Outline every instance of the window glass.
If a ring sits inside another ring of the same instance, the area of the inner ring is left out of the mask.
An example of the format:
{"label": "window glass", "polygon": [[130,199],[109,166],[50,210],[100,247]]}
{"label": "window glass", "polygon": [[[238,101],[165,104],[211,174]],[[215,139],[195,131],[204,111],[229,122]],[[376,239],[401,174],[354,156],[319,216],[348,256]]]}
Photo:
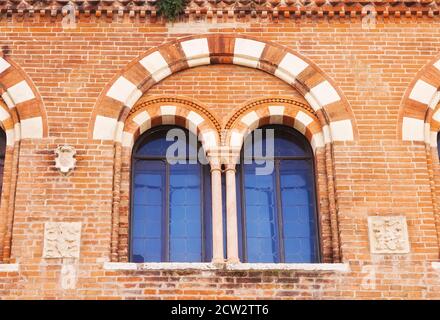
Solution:
{"label": "window glass", "polygon": [[[211,197],[210,173],[209,166],[200,164],[195,158],[196,152],[201,146],[188,130],[170,126],[164,126],[160,128],[152,129],[141,137],[133,152],[131,244],[131,258],[133,262],[195,262],[210,261],[212,256]],[[179,142],[182,149],[187,151],[184,156],[179,155],[179,162],[166,158],[168,148],[172,147],[176,140],[166,141],[167,133],[173,129],[183,130],[185,139]]]}
{"label": "window glass", "polygon": [[[313,154],[310,146],[305,137],[294,129],[281,126],[265,126],[258,134],[253,133],[247,137],[254,143],[245,143],[237,175],[241,191],[238,198],[242,204],[239,208],[240,257],[242,261],[259,263],[302,262],[315,262],[319,260],[318,236],[316,216],[316,199]],[[273,144],[274,157],[266,158],[266,163],[261,163],[261,158],[268,157],[266,145]],[[263,166],[274,168],[264,174],[257,174],[256,169]],[[255,153],[254,144],[258,142],[260,138],[263,153]],[[247,159],[244,155],[251,155]]]}

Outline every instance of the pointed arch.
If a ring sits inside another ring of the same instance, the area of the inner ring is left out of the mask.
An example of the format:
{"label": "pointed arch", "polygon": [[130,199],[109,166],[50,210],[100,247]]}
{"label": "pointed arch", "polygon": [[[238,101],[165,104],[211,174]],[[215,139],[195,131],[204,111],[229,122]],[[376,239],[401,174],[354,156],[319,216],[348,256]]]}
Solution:
{"label": "pointed arch", "polygon": [[180,39],[150,50],[132,62],[109,83],[98,99],[89,126],[89,138],[101,140],[116,140],[118,124],[124,123],[130,110],[144,93],[154,85],[172,74],[186,69],[203,65],[216,64],[234,64],[259,69],[274,75],[297,89],[304,97],[315,111],[327,119],[333,141],[353,141],[357,136],[354,116],[348,103],[342,93],[324,73],[310,61],[285,47],[274,43],[246,36],[236,35],[216,34],[192,36]]}

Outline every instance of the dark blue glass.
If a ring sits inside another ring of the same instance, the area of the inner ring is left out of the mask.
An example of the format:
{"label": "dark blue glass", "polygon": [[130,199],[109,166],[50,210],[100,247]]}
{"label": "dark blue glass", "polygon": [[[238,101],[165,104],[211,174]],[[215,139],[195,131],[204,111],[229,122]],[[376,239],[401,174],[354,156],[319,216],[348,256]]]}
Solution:
{"label": "dark blue glass", "polygon": [[440,159],[440,131],[437,135],[437,145],[438,155]]}
{"label": "dark blue glass", "polygon": [[[173,150],[172,154],[176,159],[178,156],[177,150],[179,149],[183,151],[183,158],[195,158],[197,155],[197,137],[190,133],[185,129],[173,126],[162,126],[162,127],[153,129],[152,132],[145,136],[143,143],[138,148],[136,152],[136,156],[159,157],[167,157],[167,150],[174,144]],[[179,140],[176,135],[183,132],[185,133],[185,141]],[[179,143],[178,148],[174,143]]]}
{"label": "dark blue glass", "polygon": [[[304,137],[297,134],[292,134],[293,129],[285,130],[276,128],[280,126],[267,126],[251,133],[251,134],[246,137],[246,142],[244,145],[244,153],[245,157],[249,155],[253,158],[257,158],[271,156],[267,153],[272,147],[275,157],[306,157],[310,156],[310,146],[308,141]],[[260,149],[260,153],[256,151]]]}
{"label": "dark blue glass", "polygon": [[267,175],[255,175],[256,164],[245,165],[244,178],[245,182],[246,216],[246,228],[248,253],[248,262],[278,262],[279,258],[277,249],[278,241],[275,192],[276,188],[275,174]]}
{"label": "dark blue glass", "polygon": [[137,160],[134,164],[134,168],[135,172],[133,182],[134,192],[133,196],[132,227],[132,253],[134,262],[148,262],[161,261],[163,249],[161,240],[164,234],[163,226],[164,224],[164,207],[166,180],[165,161]]}
{"label": "dark blue glass", "polygon": [[2,186],[3,177],[4,169],[4,165],[6,149],[6,145],[7,139],[6,134],[4,130],[0,129],[0,194],[1,196]]}
{"label": "dark blue glass", "polygon": [[314,213],[315,196],[313,170],[313,165],[310,160],[281,160],[279,165],[281,199],[283,219],[283,235],[285,254],[285,262],[314,262],[318,260],[316,242],[317,237],[316,230],[315,211]]}
{"label": "dark blue glass", "polygon": [[170,206],[169,210],[170,214],[170,261],[191,262],[202,261],[202,243],[201,198],[201,187],[200,166],[196,164],[179,164],[170,166],[170,185],[169,190],[170,202]]}
{"label": "dark blue glass", "polygon": [[209,261],[212,257],[211,200],[202,198],[202,189],[205,196],[209,197],[211,188],[209,167],[200,165],[195,158],[198,145],[197,139],[185,129],[182,129],[186,138],[179,147],[186,151],[185,157],[179,157],[179,163],[168,162],[166,157],[168,149],[176,140],[166,141],[169,130],[177,128],[172,126],[165,126],[149,131],[142,136],[139,144],[134,148],[132,188],[133,196],[132,200],[131,253],[133,262],[159,262],[163,261],[180,262],[194,262]]}
{"label": "dark blue glass", "polygon": [[[256,168],[264,166],[268,167],[267,163],[262,165],[259,161],[261,157],[249,151],[253,146],[245,145],[252,157],[245,159],[246,154],[243,150],[241,172],[238,177],[242,187],[242,196],[243,206],[238,208],[240,237],[240,256],[243,261],[275,263],[280,262],[315,262],[319,260],[319,250],[317,242],[318,237],[315,207],[316,202],[314,172],[313,155],[310,145],[303,135],[291,128],[280,126],[266,126],[262,131],[261,140],[253,140],[261,144],[263,151],[262,156],[266,156],[266,141],[274,145],[274,157],[271,161],[274,169],[271,173],[264,175],[256,175]],[[273,143],[269,140],[274,137]],[[267,129],[274,130],[269,133]]]}

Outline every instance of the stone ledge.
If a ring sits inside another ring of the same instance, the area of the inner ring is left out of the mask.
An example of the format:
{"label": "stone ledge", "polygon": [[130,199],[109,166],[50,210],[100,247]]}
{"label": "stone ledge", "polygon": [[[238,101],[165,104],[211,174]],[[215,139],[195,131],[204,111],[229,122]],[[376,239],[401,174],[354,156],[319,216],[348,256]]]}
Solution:
{"label": "stone ledge", "polygon": [[17,263],[13,264],[0,264],[0,272],[18,272],[19,270],[19,264]]}
{"label": "stone ledge", "polygon": [[104,270],[136,270],[140,271],[147,270],[208,270],[221,269],[221,265],[210,263],[130,263],[108,262],[104,262]]}
{"label": "stone ledge", "polygon": [[260,271],[267,270],[281,270],[279,271],[287,270],[310,271],[325,271],[346,272],[350,272],[350,267],[348,263],[282,263],[278,264],[272,263],[240,263],[236,264],[227,264],[226,267],[227,270],[240,270],[244,271],[249,270],[256,270]]}
{"label": "stone ledge", "polygon": [[432,262],[431,265],[434,270],[439,271],[440,271],[440,262]]}
{"label": "stone ledge", "polygon": [[104,262],[104,270],[135,270],[139,271],[150,270],[219,270],[242,271],[250,271],[254,270],[258,271],[271,270],[275,271],[277,270],[281,271],[286,270],[311,271],[323,271],[346,272],[350,272],[350,267],[348,263],[284,263],[280,264],[270,263],[247,263],[225,264],[203,263],[130,263],[108,262]]}

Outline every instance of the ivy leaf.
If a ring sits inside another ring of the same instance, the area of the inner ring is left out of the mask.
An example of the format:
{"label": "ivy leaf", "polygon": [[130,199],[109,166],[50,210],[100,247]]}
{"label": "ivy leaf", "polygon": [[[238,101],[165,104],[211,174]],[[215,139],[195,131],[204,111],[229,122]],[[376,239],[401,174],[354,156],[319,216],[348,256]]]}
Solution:
{"label": "ivy leaf", "polygon": [[166,17],[166,19],[172,22],[175,21],[178,16],[182,13],[183,13],[186,6],[186,1],[188,0],[159,0],[155,3],[158,9],[158,13]]}

